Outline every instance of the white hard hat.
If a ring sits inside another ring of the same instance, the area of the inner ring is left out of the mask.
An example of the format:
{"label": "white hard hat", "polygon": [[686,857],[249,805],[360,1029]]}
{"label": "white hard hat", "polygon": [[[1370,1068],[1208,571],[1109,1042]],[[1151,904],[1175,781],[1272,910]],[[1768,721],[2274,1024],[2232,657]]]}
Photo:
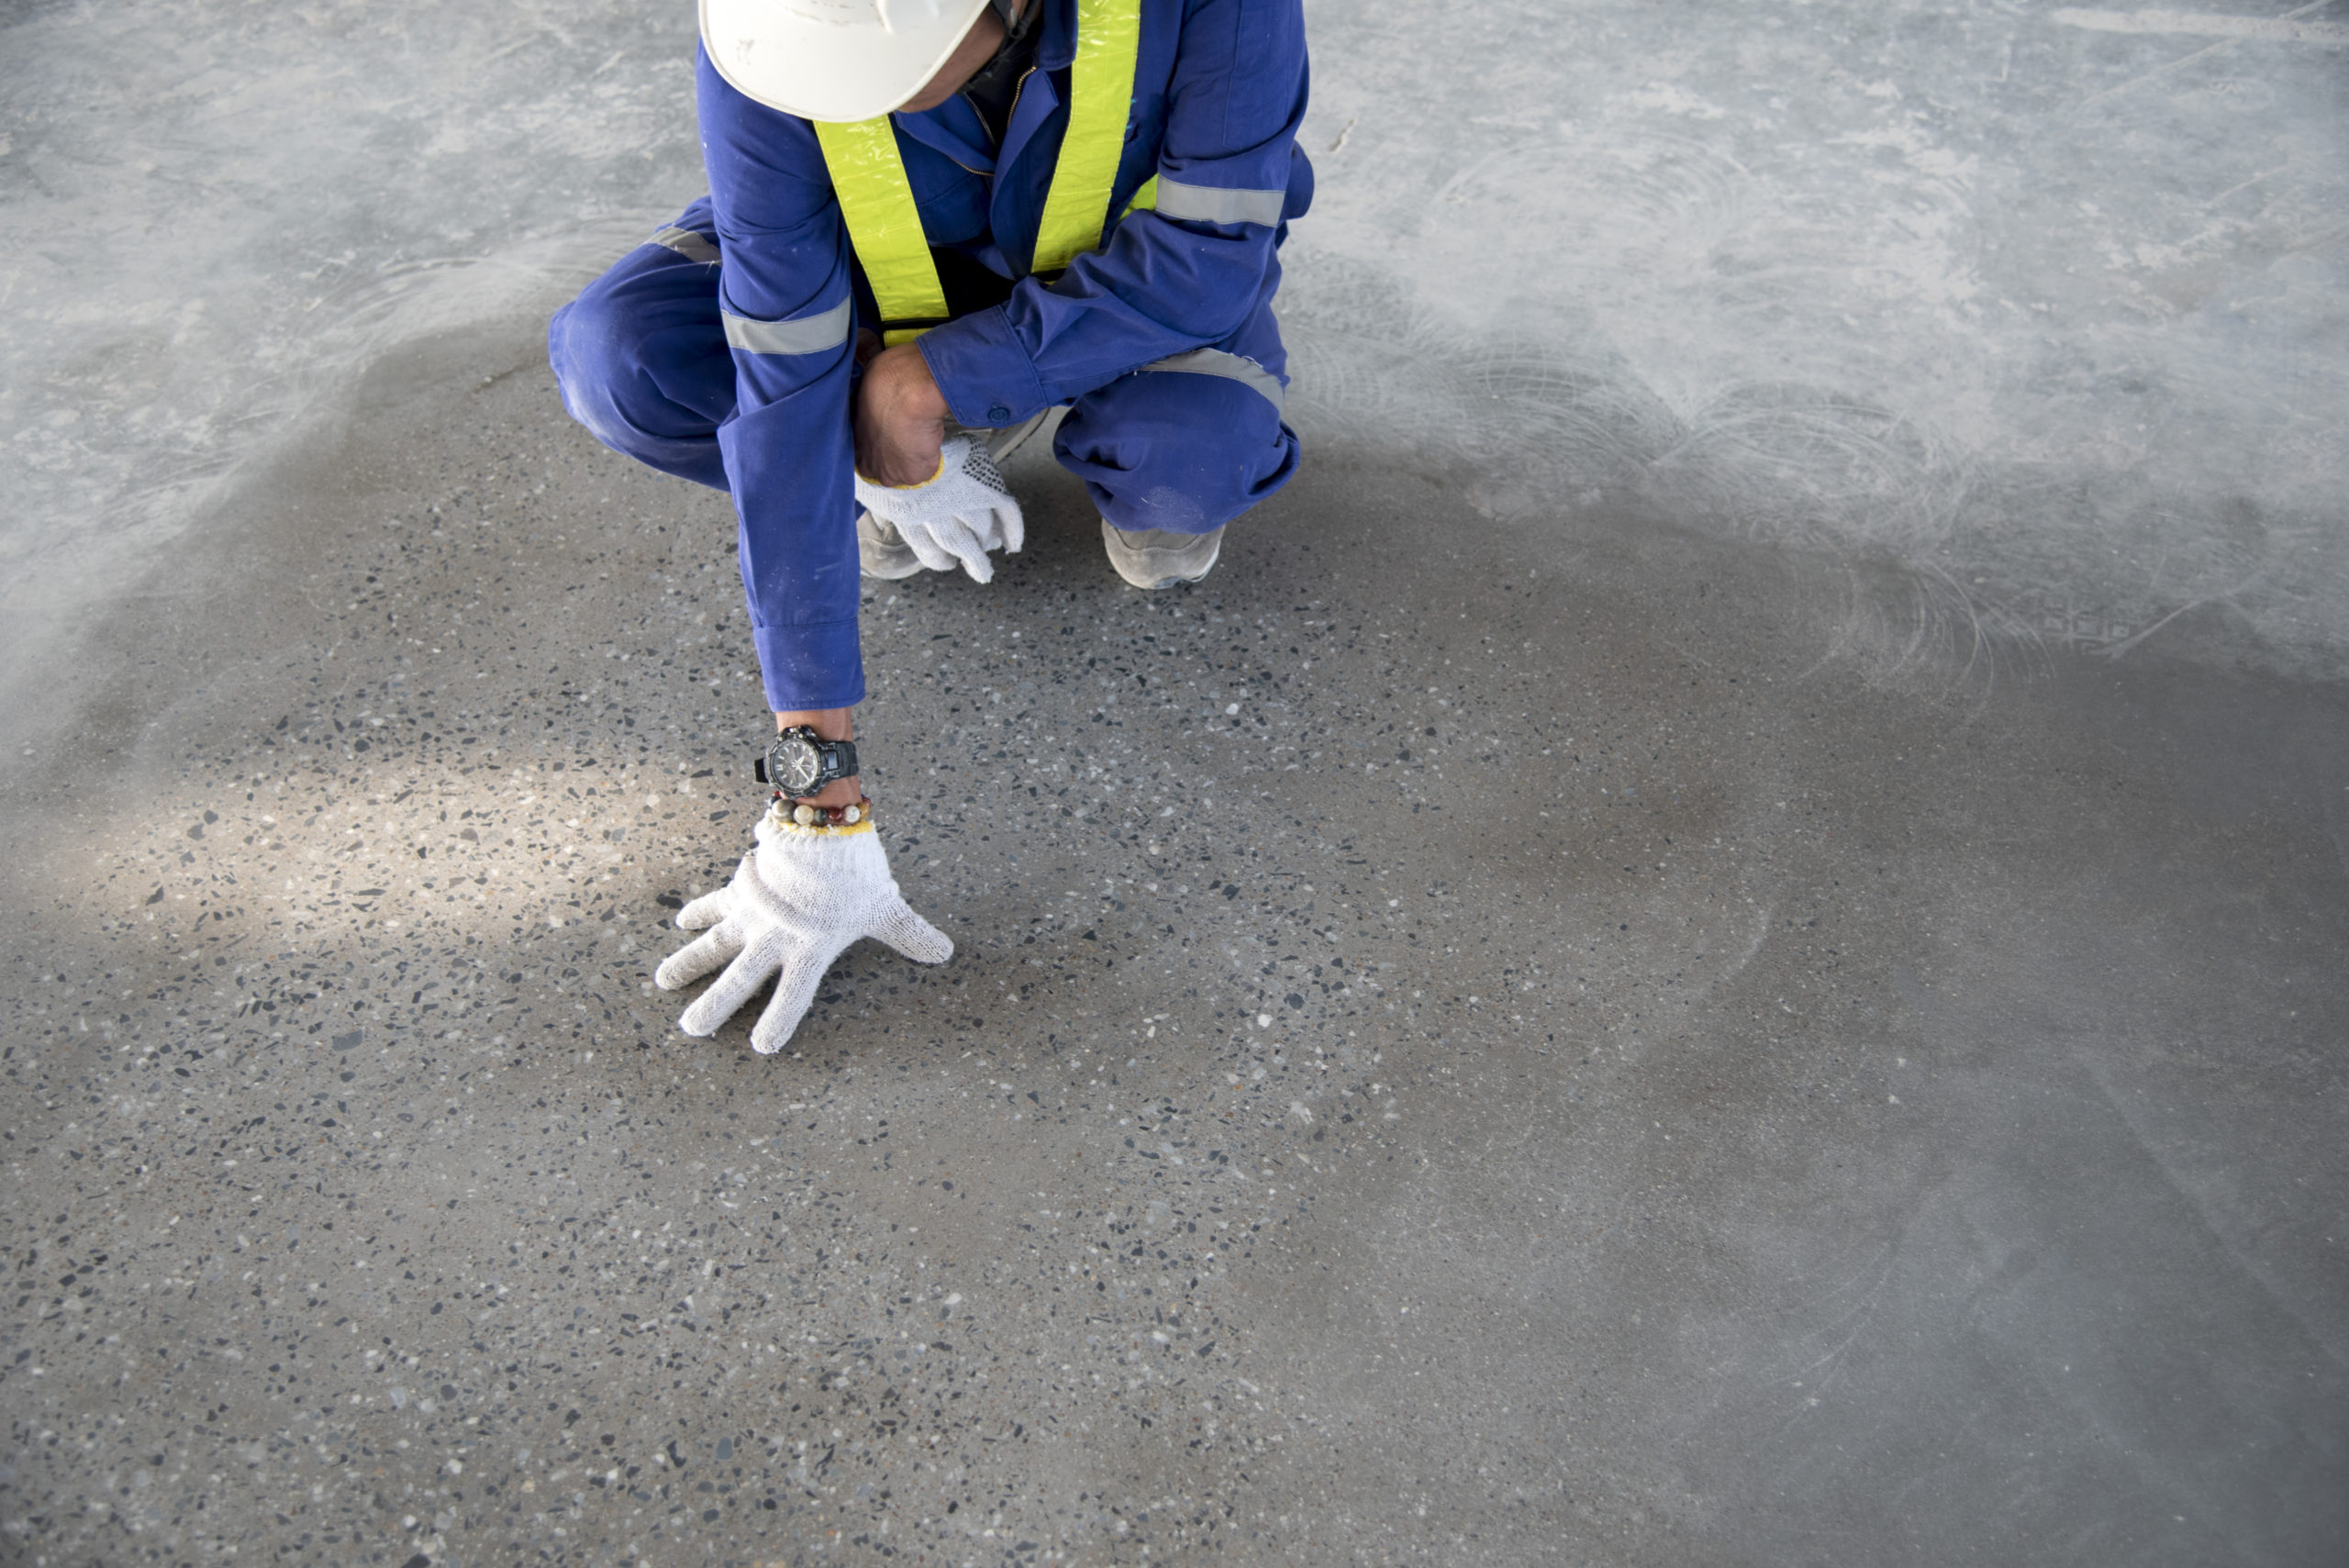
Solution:
{"label": "white hard hat", "polygon": [[826,122],[854,122],[887,113],[914,96],[951,56],[990,0],[699,0],[700,34],[711,61],[728,83],[757,102],[796,117]]}

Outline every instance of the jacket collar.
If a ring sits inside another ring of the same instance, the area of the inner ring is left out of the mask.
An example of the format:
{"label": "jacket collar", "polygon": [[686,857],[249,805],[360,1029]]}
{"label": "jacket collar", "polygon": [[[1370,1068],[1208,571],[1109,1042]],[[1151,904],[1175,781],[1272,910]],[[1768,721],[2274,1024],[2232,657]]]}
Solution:
{"label": "jacket collar", "polygon": [[1040,68],[1050,71],[1068,69],[1074,62],[1076,41],[1078,0],[1037,0],[1046,7],[1040,23],[1037,62]]}
{"label": "jacket collar", "polygon": [[986,132],[976,111],[959,94],[937,108],[921,114],[892,116],[894,124],[904,134],[942,154],[962,166],[982,175],[991,175],[996,168],[996,158],[986,150]]}

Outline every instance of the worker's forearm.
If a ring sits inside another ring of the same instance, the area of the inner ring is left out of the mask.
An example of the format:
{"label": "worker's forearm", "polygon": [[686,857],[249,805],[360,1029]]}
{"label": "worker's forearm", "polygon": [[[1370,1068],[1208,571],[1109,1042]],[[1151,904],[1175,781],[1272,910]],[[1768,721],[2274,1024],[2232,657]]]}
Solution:
{"label": "worker's forearm", "polygon": [[[854,740],[853,709],[843,707],[820,710],[779,711],[774,714],[778,731],[804,725],[813,729],[819,738],[828,740]],[[814,795],[800,797],[821,806],[844,806],[855,803],[863,795],[860,779],[854,776],[834,781]]]}

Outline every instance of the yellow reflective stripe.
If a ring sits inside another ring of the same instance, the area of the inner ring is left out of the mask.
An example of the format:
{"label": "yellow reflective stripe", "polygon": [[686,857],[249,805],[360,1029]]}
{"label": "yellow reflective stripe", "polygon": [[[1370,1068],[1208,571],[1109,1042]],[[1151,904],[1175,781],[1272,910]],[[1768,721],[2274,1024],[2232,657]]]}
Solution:
{"label": "yellow reflective stripe", "polygon": [[1039,229],[1030,272],[1039,273],[1056,272],[1101,243],[1131,106],[1141,29],[1140,0],[1079,0],[1077,48],[1072,67],[1070,116]]}
{"label": "yellow reflective stripe", "polygon": [[[863,268],[884,321],[938,321],[949,316],[946,302],[888,115],[859,122],[813,122],[855,252]],[[893,344],[918,335],[918,331],[885,331],[885,339]]]}
{"label": "yellow reflective stripe", "polygon": [[1154,210],[1156,206],[1160,177],[1153,173],[1139,189],[1130,201],[1120,217],[1120,220],[1139,211]]}

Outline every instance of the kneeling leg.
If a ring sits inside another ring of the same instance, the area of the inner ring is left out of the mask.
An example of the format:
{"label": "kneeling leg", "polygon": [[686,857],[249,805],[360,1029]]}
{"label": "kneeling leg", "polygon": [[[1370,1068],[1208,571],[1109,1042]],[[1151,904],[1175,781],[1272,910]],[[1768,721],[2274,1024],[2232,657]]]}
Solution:
{"label": "kneeling leg", "polygon": [[719,263],[705,199],[653,240],[632,250],[553,317],[549,328],[549,354],[567,411],[607,446],[660,471],[723,490],[729,486],[715,432],[736,406],[735,373],[718,305]]}

